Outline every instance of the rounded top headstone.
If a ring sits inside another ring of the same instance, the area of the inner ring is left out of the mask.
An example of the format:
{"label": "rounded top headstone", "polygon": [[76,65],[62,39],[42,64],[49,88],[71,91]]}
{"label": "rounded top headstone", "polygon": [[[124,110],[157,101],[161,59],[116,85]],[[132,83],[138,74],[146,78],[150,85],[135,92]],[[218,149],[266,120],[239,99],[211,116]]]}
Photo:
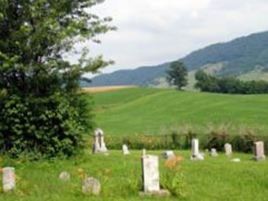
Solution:
{"label": "rounded top headstone", "polygon": [[104,135],[104,133],[102,129],[98,128],[95,130],[95,136],[102,135]]}

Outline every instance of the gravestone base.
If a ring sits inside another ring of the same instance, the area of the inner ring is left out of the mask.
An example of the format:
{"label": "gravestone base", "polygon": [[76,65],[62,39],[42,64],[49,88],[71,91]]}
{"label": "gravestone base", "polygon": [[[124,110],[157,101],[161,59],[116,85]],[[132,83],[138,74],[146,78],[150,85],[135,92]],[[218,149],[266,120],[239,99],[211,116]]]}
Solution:
{"label": "gravestone base", "polygon": [[256,157],[256,155],[253,159],[257,161],[262,161],[266,159],[266,156],[264,155],[262,156]]}
{"label": "gravestone base", "polygon": [[191,158],[191,160],[195,161],[204,160],[204,155],[202,155],[201,153],[197,155],[192,155]]}
{"label": "gravestone base", "polygon": [[143,197],[146,196],[151,196],[162,197],[166,197],[171,195],[169,191],[167,190],[162,189],[158,191],[142,192],[144,191],[140,192],[139,191],[139,195]]}

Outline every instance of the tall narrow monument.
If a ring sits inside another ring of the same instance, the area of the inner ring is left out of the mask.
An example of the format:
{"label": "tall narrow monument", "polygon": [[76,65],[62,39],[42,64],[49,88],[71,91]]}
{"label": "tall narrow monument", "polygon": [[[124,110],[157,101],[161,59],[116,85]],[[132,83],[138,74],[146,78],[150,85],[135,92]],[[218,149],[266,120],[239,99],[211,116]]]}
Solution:
{"label": "tall narrow monument", "polygon": [[95,130],[94,137],[93,152],[94,153],[106,153],[108,151],[106,147],[106,145],[104,139],[104,133],[102,129],[99,128]]}
{"label": "tall narrow monument", "polygon": [[192,139],[191,145],[192,147],[192,151],[191,160],[204,160],[204,156],[199,152],[199,140],[197,139]]}

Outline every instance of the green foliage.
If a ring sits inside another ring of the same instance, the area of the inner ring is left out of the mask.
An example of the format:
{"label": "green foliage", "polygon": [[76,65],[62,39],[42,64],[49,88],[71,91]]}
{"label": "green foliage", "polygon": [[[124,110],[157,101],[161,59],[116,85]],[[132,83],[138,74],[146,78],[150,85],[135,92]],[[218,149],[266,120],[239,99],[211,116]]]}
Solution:
{"label": "green foliage", "polygon": [[187,186],[185,181],[185,177],[181,169],[180,168],[170,169],[165,168],[161,176],[161,184],[163,188],[164,189],[168,189],[172,195],[181,198],[186,198],[188,193],[188,191]]}
{"label": "green foliage", "polygon": [[[1,151],[9,153],[11,156],[16,157],[23,153],[24,154],[34,152],[33,159],[37,159],[42,156],[50,157],[61,154],[64,155],[69,156],[77,152],[77,149],[83,145],[82,134],[91,129],[93,125],[91,118],[90,108],[84,106],[86,101],[83,97],[75,96],[71,97],[58,93],[50,96],[41,98],[31,97],[22,98],[17,95],[10,96],[1,101],[0,107],[2,108],[0,111],[0,131],[1,137],[0,141],[1,147]],[[80,109],[88,109],[83,111]]]}
{"label": "green foliage", "polygon": [[99,43],[97,36],[115,28],[108,25],[112,18],[102,19],[91,13],[90,7],[102,2],[98,0],[64,0],[60,1],[28,0],[0,0],[0,90],[5,92],[4,96],[0,95],[0,143],[1,151],[16,156],[21,153],[29,152],[37,158],[44,155],[49,157],[61,154],[69,156],[76,152],[83,143],[82,136],[87,129],[93,129],[92,116],[85,113],[90,112],[88,104],[93,105],[80,95],[79,82],[84,73],[94,72],[110,63],[103,61],[102,57],[90,58],[88,54],[89,49],[85,48],[78,52],[80,60],[74,64],[69,63],[63,55],[76,55],[75,43],[87,40]]}
{"label": "green foliage", "polygon": [[166,78],[168,82],[171,86],[177,86],[175,87],[179,90],[181,90],[182,87],[187,85],[187,70],[183,63],[179,61],[174,61],[176,62],[171,63],[169,68],[167,72],[167,78]]}
{"label": "green foliage", "polygon": [[264,81],[242,81],[233,77],[228,77],[218,78],[214,76],[206,74],[204,71],[201,70],[196,73],[195,77],[197,81],[195,87],[205,92],[225,93],[234,94],[259,94],[268,93],[268,82]]}

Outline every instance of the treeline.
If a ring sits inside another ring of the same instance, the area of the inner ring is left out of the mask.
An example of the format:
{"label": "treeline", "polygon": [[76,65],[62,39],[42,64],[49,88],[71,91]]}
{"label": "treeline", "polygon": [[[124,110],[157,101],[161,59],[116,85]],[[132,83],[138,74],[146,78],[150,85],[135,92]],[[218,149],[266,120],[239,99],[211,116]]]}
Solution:
{"label": "treeline", "polygon": [[212,75],[206,74],[204,71],[200,70],[195,75],[197,82],[194,86],[204,92],[224,93],[235,94],[261,94],[268,93],[268,82],[264,81],[242,81],[234,77],[227,77],[219,78]]}

